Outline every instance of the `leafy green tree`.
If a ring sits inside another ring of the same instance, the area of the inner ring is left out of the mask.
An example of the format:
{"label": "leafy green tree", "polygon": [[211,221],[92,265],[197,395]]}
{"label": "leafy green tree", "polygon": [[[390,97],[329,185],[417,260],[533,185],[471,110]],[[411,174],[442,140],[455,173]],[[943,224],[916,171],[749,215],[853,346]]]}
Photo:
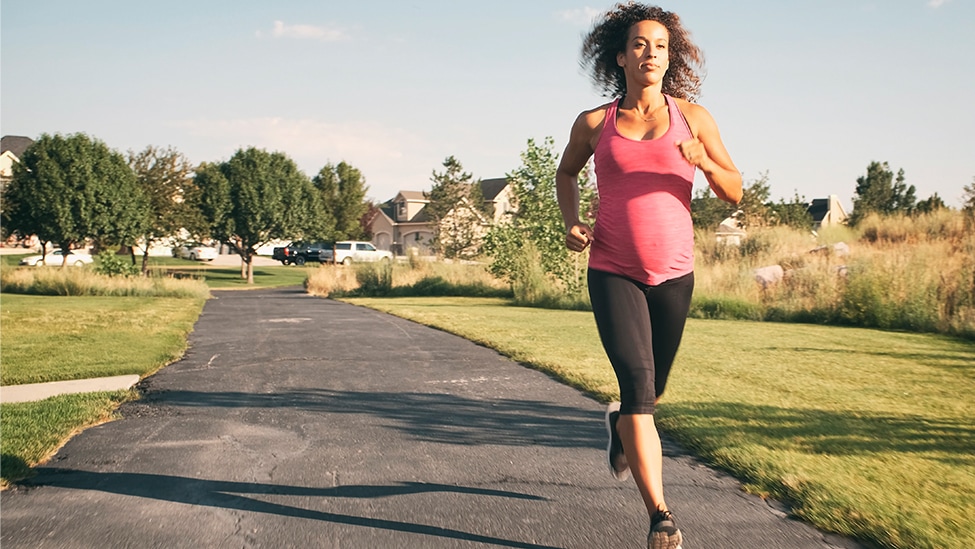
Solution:
{"label": "leafy green tree", "polygon": [[964,193],[962,197],[963,205],[964,210],[970,213],[975,213],[975,177],[973,177],[971,184],[963,187]]}
{"label": "leafy green tree", "polygon": [[736,211],[736,207],[727,203],[716,196],[709,187],[702,187],[695,192],[691,200],[691,212],[692,222],[695,227],[700,229],[711,230],[717,229],[720,223]]}
{"label": "leafy green tree", "polygon": [[769,202],[770,192],[770,187],[767,172],[760,175],[760,177],[749,182],[744,185],[742,199],[737,207],[742,213],[742,225],[746,228],[766,226],[771,223]]}
{"label": "leafy green tree", "polygon": [[149,222],[140,238],[142,255],[141,271],[144,276],[148,272],[149,248],[165,239],[176,235],[183,229],[198,240],[207,233],[206,224],[199,205],[199,189],[193,183],[192,175],[193,168],[185,157],[173,148],[161,149],[153,146],[149,146],[140,153],[129,152],[129,163],[136,176],[138,183],[148,198],[149,204]]}
{"label": "leafy green tree", "polygon": [[691,215],[694,226],[700,229],[715,230],[723,220],[740,210],[740,217],[743,227],[748,228],[782,224],[801,229],[809,229],[812,224],[812,217],[808,210],[808,202],[796,194],[790,202],[781,199],[777,202],[770,200],[770,186],[767,171],[757,178],[745,183],[743,187],[743,197],[738,205],[731,205],[715,196],[707,186],[695,192],[691,202]]}
{"label": "leafy green tree", "polygon": [[148,224],[148,200],[137,183],[135,176],[122,155],[108,148],[103,142],[79,133],[66,136],[44,134],[26,150],[20,163],[14,165],[13,177],[4,194],[4,218],[10,229],[25,235],[36,234],[42,243],[54,242],[65,251],[89,238],[130,245]]}
{"label": "leafy green tree", "polygon": [[856,225],[870,213],[875,213],[886,215],[897,213],[911,214],[914,208],[916,200],[915,193],[915,186],[906,186],[903,168],[897,172],[896,180],[887,162],[880,163],[875,161],[869,164],[866,175],[857,178],[856,194],[853,199],[854,209],[850,220],[852,225]]}
{"label": "leafy green tree", "polygon": [[809,203],[804,197],[800,197],[796,191],[791,201],[787,202],[781,198],[778,203],[768,203],[769,213],[771,219],[774,224],[783,225],[802,230],[808,230],[812,227],[813,221],[812,215],[809,211]]}
{"label": "leafy green tree", "polygon": [[938,210],[947,208],[946,204],[940,196],[935,191],[931,196],[924,200],[917,202],[913,212],[921,214],[934,212]]}
{"label": "leafy green tree", "polygon": [[[557,201],[555,179],[558,157],[554,149],[554,140],[547,136],[541,145],[532,139],[528,140],[526,150],[521,153],[521,166],[505,176],[512,188],[516,210],[509,223],[499,224],[491,229],[485,239],[485,251],[493,258],[489,270],[495,275],[516,283],[515,279],[519,274],[518,259],[526,248],[533,248],[539,252],[542,270],[562,283],[568,292],[575,293],[583,288],[584,280],[565,246],[565,227]],[[595,200],[595,192],[589,181],[587,168],[580,175],[580,219],[591,219],[598,216],[598,205]]]}
{"label": "leafy green tree", "polygon": [[198,169],[194,180],[200,191],[201,210],[207,220],[211,235],[219,240],[229,243],[242,259],[242,278],[246,278],[249,284],[253,283],[253,257],[259,247],[275,239],[300,238],[316,228],[317,218],[322,215],[321,203],[310,180],[300,171],[292,160],[282,153],[249,148],[239,150],[226,162],[219,165],[204,164]]}
{"label": "leafy green tree", "polygon": [[461,163],[453,156],[448,156],[443,163],[444,171],[439,173],[434,170],[431,177],[432,185],[431,190],[425,194],[429,201],[424,210],[432,224],[433,238],[433,245],[440,255],[447,258],[474,257],[480,252],[479,239],[481,233],[478,228],[484,223],[484,199],[479,180],[474,180],[472,174],[464,171]]}
{"label": "leafy green tree", "polygon": [[337,165],[327,164],[319,172],[313,180],[317,192],[321,198],[324,212],[316,229],[322,238],[330,240],[359,240],[367,238],[367,229],[362,224],[362,218],[369,210],[369,204],[365,198],[368,189],[361,171],[343,161]]}

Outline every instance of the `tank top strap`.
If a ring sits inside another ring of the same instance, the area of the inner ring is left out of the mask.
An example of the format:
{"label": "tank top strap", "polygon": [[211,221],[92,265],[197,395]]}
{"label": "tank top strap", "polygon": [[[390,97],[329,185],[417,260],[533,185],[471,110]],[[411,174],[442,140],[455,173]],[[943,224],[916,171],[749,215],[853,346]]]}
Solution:
{"label": "tank top strap", "polygon": [[694,136],[683,113],[679,108],[675,99],[667,94],[663,94],[668,105],[668,109],[670,113],[670,122],[672,128],[681,128],[687,131],[688,136]]}
{"label": "tank top strap", "polygon": [[609,104],[606,112],[606,116],[604,121],[602,133],[605,134],[608,128],[614,135],[618,133],[616,129],[616,121],[618,114],[618,106],[622,98],[619,97]]}

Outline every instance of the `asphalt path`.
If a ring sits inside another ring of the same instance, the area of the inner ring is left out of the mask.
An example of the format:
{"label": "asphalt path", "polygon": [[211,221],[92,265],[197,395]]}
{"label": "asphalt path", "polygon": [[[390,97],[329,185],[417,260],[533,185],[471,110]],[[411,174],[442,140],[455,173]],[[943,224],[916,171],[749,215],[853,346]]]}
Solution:
{"label": "asphalt path", "polygon": [[[599,548],[645,547],[647,516],[633,482],[613,481],[605,464],[604,407],[578,391],[466,340],[382,313],[308,295],[296,288],[270,290],[214,292],[194,330],[186,357],[139,383],[145,397],[121,406],[119,420],[88,429],[67,444],[28,481],[3,493],[0,517],[0,544],[5,548],[210,547],[329,548],[434,547]],[[685,534],[684,548],[814,549],[859,547],[850,541],[821,533],[757,497],[744,494],[735,480],[705,466],[667,440],[664,471],[668,500]]]}

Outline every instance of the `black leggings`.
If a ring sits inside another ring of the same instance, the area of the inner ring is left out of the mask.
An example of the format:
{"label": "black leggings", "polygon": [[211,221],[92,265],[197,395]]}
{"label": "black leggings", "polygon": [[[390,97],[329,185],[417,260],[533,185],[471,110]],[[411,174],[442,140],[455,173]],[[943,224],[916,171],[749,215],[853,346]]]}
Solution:
{"label": "black leggings", "polygon": [[618,379],[621,401],[620,414],[654,414],[656,400],[664,391],[669,373],[679,346],[690,305],[694,282],[693,272],[654,286],[648,286],[620,275],[589,269],[588,278],[590,298],[597,327],[602,343]]}

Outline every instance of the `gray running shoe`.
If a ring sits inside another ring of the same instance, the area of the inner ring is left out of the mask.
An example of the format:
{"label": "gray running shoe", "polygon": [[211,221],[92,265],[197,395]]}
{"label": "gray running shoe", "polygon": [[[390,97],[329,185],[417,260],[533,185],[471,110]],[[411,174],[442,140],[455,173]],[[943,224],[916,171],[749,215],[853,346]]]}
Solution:
{"label": "gray running shoe", "polygon": [[649,534],[647,544],[648,549],[682,549],[682,535],[680,531],[677,527],[673,516],[670,511],[658,511],[653,514],[651,521],[651,526]]}
{"label": "gray running shoe", "polygon": [[624,455],[622,444],[616,428],[616,424],[620,415],[619,411],[620,407],[620,402],[612,402],[607,408],[605,417],[606,427],[609,439],[607,449],[607,457],[610,471],[614,478],[620,481],[624,481],[628,479],[630,475],[630,470],[626,459]]}

